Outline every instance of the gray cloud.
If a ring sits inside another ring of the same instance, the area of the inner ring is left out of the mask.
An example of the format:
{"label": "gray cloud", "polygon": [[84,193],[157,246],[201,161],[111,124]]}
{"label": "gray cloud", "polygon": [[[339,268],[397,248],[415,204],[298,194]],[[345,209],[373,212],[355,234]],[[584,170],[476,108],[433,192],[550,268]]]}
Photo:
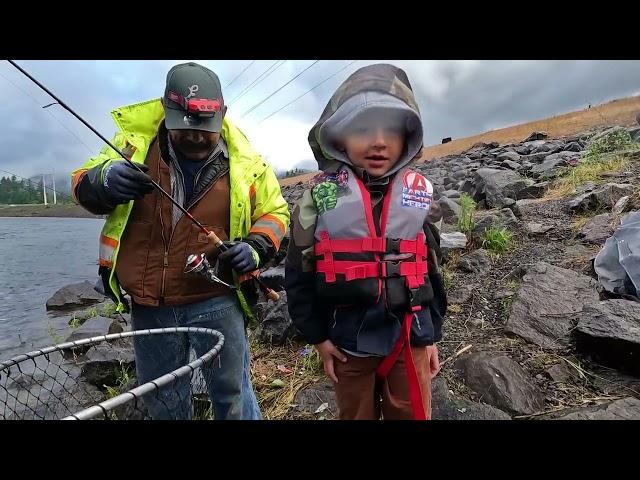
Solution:
{"label": "gray cloud", "polygon": [[[425,143],[434,144],[447,136],[458,138],[505,126],[546,117],[626,96],[640,93],[640,61],[555,61],[390,61],[406,70],[416,93],[425,125]],[[68,173],[101,148],[101,141],[59,106],[50,107],[48,112],[39,107],[53,101],[6,62],[0,62],[0,73],[34,97],[35,102],[0,76],[0,168],[27,177],[44,172]],[[312,156],[307,144],[305,131],[315,122],[335,88],[354,70],[373,61],[359,61],[265,122],[259,121],[349,63],[349,61],[321,61],[248,115],[241,115],[312,63],[308,60],[286,62],[270,76],[230,106],[229,115],[250,133],[259,132],[263,136],[261,152],[278,168],[283,170],[302,163],[307,167]],[[109,113],[115,107],[160,96],[163,91],[166,71],[179,60],[159,61],[23,61],[19,63],[39,79],[107,137],[111,137],[115,128]],[[227,101],[232,100],[275,61],[261,60],[256,62],[225,91]],[[249,64],[248,60],[236,61],[202,61],[219,75],[224,87]]]}

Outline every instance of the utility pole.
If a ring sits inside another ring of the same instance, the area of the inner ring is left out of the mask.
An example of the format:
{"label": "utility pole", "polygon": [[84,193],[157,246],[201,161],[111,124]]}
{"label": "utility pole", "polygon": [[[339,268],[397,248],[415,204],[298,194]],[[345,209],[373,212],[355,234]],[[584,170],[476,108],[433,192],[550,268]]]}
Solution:
{"label": "utility pole", "polygon": [[55,182],[55,169],[52,174],[53,190],[53,201],[54,205],[57,204],[57,200]]}
{"label": "utility pole", "polygon": [[44,204],[46,207],[47,203],[46,190],[45,176],[46,175],[42,174],[43,196],[44,200]]}

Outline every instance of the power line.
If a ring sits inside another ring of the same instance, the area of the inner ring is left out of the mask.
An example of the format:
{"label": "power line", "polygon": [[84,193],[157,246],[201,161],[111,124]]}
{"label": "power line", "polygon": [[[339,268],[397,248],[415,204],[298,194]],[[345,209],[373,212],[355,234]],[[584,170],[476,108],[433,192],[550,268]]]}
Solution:
{"label": "power line", "polygon": [[244,68],[241,72],[222,88],[225,89],[225,90],[231,86],[238,78],[254,64],[256,60],[254,60],[250,62],[248,66]]}
{"label": "power line", "polygon": [[280,87],[265,98],[252,107],[241,115],[240,118],[242,118],[247,115],[253,111],[265,102],[274,95],[280,91],[312,67],[320,61],[316,60]]}
{"label": "power line", "polygon": [[[228,103],[230,105],[242,97],[260,83],[264,80],[279,68],[286,63],[286,60],[283,61],[277,60],[264,72],[239,94],[233,99]],[[278,62],[282,62],[277,67]]]}
{"label": "power line", "polygon": [[[23,177],[12,172],[7,171],[0,168],[0,172],[3,172],[13,176],[22,180],[25,180],[32,183],[37,183],[32,181],[32,179]],[[43,181],[43,184],[42,182],[43,188],[56,192],[59,195],[72,199],[72,196],[68,195],[67,193],[61,192],[45,185]],[[43,174],[46,175],[53,175],[51,174]],[[37,175],[41,177],[41,174]]]}
{"label": "power line", "polygon": [[282,110],[286,108],[300,99],[326,82],[330,79],[334,77],[341,72],[358,61],[359,60],[354,60],[317,84],[308,90],[304,93],[278,109],[272,113],[268,115],[258,122],[258,125],[262,123],[270,118]]}
{"label": "power line", "polygon": [[[45,109],[46,113],[53,117],[58,123],[80,143],[85,146],[91,155],[95,152],[87,145],[71,130],[59,119],[50,111]],[[0,72],[0,76],[1,76],[8,82],[23,93],[32,99],[38,106],[42,108],[47,108],[41,106],[39,101],[28,92],[24,90]],[[46,106],[53,105],[50,104]]]}
{"label": "power line", "polygon": [[277,69],[283,65],[287,60],[276,60],[264,71],[255,79],[238,94],[227,104],[229,105],[233,103],[238,100],[251,90],[257,85],[273,73]]}

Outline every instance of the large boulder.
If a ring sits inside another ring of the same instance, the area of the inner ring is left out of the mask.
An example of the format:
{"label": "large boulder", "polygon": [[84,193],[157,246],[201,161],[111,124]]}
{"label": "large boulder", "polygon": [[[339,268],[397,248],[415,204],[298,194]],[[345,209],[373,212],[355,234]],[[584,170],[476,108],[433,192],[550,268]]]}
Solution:
{"label": "large boulder", "polygon": [[284,344],[287,340],[295,338],[297,332],[290,318],[287,306],[287,298],[285,292],[279,292],[280,298],[276,301],[269,300],[263,309],[263,314],[258,331],[258,338],[263,342],[278,345]]}
{"label": "large boulder", "polygon": [[462,399],[454,398],[450,395],[446,381],[443,377],[438,376],[432,380],[432,420],[510,420],[511,418],[506,412],[487,404]]}
{"label": "large boulder", "polygon": [[591,210],[596,210],[603,207],[612,208],[622,197],[634,194],[634,188],[632,185],[624,184],[608,183],[603,186],[579,195],[569,203],[569,209],[574,212],[583,212]]}
{"label": "large boulder", "polygon": [[442,212],[444,221],[446,222],[456,224],[460,216],[461,210],[460,205],[453,200],[447,197],[442,197],[437,201],[440,207]]}
{"label": "large boulder", "polygon": [[440,247],[444,257],[446,258],[452,252],[456,250],[465,250],[467,243],[467,238],[465,234],[460,232],[453,232],[451,233],[441,233],[440,237]]}
{"label": "large boulder", "polygon": [[118,321],[107,317],[97,316],[87,320],[65,340],[69,342],[93,337],[106,335],[112,333],[119,333],[123,331],[121,326],[118,332]]}
{"label": "large boulder", "polygon": [[614,232],[617,222],[616,216],[612,213],[604,213],[593,217],[582,227],[579,233],[579,237],[590,243],[598,245],[603,245],[606,241]]}
{"label": "large boulder", "polygon": [[518,364],[506,356],[493,356],[482,352],[463,357],[456,362],[456,366],[461,372],[466,385],[479,397],[485,402],[516,415],[524,415],[536,413],[543,410],[544,404],[544,398],[537,386],[528,379],[526,374]]}
{"label": "large boulder", "polygon": [[528,269],[522,280],[522,284],[513,302],[509,318],[504,329],[546,349],[559,350],[569,347],[571,330],[575,327],[585,307],[598,302],[599,298],[596,281],[588,276],[540,261]]}
{"label": "large boulder", "polygon": [[605,365],[613,367],[630,374],[640,376],[640,303],[628,300],[617,299],[599,302],[585,307],[575,330],[576,346],[578,350]]}
{"label": "large boulder", "polygon": [[556,418],[558,420],[640,420],[640,399],[630,397],[621,399],[601,405],[589,407],[573,410]]}
{"label": "large boulder", "polygon": [[537,131],[533,131],[528,137],[523,140],[523,143],[527,142],[542,141],[543,141],[548,138],[548,134],[547,132]]}
{"label": "large boulder", "polygon": [[70,310],[103,302],[108,298],[94,290],[94,285],[87,281],[68,285],[58,290],[46,301],[46,310]]}
{"label": "large boulder", "polygon": [[473,252],[461,257],[458,264],[458,268],[464,272],[473,273],[485,273],[491,266],[491,260],[486,250],[482,249],[478,249]]}
{"label": "large boulder", "polygon": [[294,399],[295,409],[299,412],[314,416],[316,418],[322,417],[328,419],[338,418],[338,410],[336,401],[335,392],[333,385],[329,380],[324,380],[299,391]]}
{"label": "large boulder", "polygon": [[580,157],[578,153],[562,151],[562,152],[555,153],[547,156],[541,164],[535,165],[531,168],[531,173],[536,176],[542,179],[546,179],[555,178],[561,172],[563,167],[566,167],[577,162]]}
{"label": "large boulder", "polygon": [[84,381],[97,387],[102,388],[106,386],[115,386],[120,383],[126,373],[133,374],[135,367],[135,359],[133,350],[116,346],[104,342],[92,347],[79,359],[82,363],[81,370],[81,374]]}
{"label": "large boulder", "polygon": [[473,233],[481,237],[485,231],[493,227],[500,228],[505,228],[510,230],[514,230],[519,225],[520,221],[519,221],[511,208],[503,208],[499,210],[491,210],[479,216],[475,223]]}
{"label": "large boulder", "polygon": [[488,207],[503,208],[505,198],[518,199],[521,191],[527,187],[533,185],[534,181],[523,177],[511,170],[503,170],[487,168],[481,168],[475,172],[475,191],[474,198],[479,201],[484,199]]}

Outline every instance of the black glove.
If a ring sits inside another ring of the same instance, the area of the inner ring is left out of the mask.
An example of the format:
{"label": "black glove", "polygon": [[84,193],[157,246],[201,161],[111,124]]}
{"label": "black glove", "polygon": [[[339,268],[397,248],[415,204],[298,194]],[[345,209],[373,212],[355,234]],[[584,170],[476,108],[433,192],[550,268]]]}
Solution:
{"label": "black glove", "polygon": [[246,274],[258,268],[250,246],[247,242],[235,242],[225,241],[224,244],[229,248],[225,251],[220,253],[218,257],[220,260],[229,264],[233,270],[240,274]]}
{"label": "black glove", "polygon": [[[151,177],[145,173],[139,172],[127,162],[123,160],[111,163],[107,168],[104,177],[104,190],[109,200],[116,204],[128,203],[131,200],[138,200],[153,190],[153,186],[151,182]],[[144,172],[148,171],[148,167],[143,164],[137,164]]]}

